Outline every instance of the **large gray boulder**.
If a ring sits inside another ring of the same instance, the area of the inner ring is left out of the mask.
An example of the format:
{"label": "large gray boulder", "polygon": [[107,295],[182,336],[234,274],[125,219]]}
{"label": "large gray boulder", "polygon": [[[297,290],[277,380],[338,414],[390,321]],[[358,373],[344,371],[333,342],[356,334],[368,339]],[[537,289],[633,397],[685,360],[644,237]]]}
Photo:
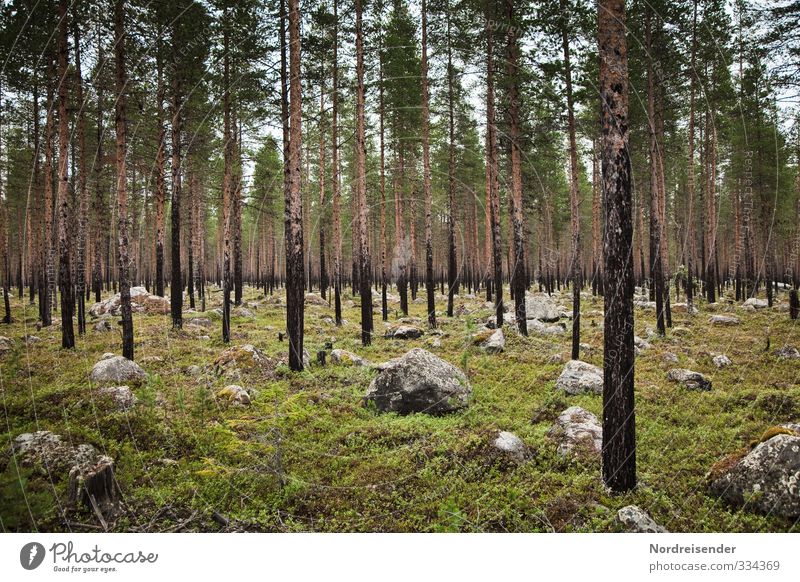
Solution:
{"label": "large gray boulder", "polygon": [[561,374],[556,382],[556,389],[561,390],[570,395],[575,395],[588,392],[596,394],[601,394],[603,389],[603,370],[595,366],[579,360],[570,360],[566,364]]}
{"label": "large gray boulder", "polygon": [[548,431],[548,436],[558,442],[557,451],[559,455],[565,456],[574,454],[580,456],[599,456],[602,450],[602,428],[595,415],[581,407],[573,406],[563,411],[559,416],[555,425]]}
{"label": "large gray boulder", "polygon": [[424,349],[414,348],[401,357],[384,363],[379,374],[372,381],[365,395],[365,402],[372,404],[381,412],[396,412],[402,414],[420,412],[435,415],[456,411],[467,406],[472,393],[471,385],[461,370]]}
{"label": "large gray boulder", "polygon": [[557,306],[549,297],[541,295],[528,295],[526,298],[526,319],[534,319],[545,322],[554,322],[560,320],[560,314]]}
{"label": "large gray boulder", "polygon": [[762,513],[794,518],[800,516],[800,425],[788,424],[781,427],[791,434],[779,433],[761,442],[746,455],[721,475],[713,475],[710,487],[712,494],[719,496],[735,506],[745,506]]}
{"label": "large gray boulder", "polygon": [[691,390],[710,391],[712,388],[712,382],[701,373],[686,369],[674,368],[669,370],[667,376],[669,380],[678,383],[685,388]]}
{"label": "large gray boulder", "polygon": [[121,385],[128,383],[139,383],[145,380],[146,374],[144,370],[136,363],[124,357],[111,355],[110,357],[105,357],[95,364],[90,374],[90,379],[93,383]]}

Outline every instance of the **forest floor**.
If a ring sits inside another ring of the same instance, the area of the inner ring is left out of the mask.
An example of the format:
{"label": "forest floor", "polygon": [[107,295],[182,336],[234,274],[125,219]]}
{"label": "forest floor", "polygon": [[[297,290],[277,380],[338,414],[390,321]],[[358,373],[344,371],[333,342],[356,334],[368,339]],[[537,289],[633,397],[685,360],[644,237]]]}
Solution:
{"label": "forest floor", "polygon": [[[73,350],[61,350],[59,328],[36,330],[37,308],[13,300],[14,324],[0,327],[0,334],[13,339],[13,348],[0,357],[0,471],[0,531],[93,531],[101,526],[89,511],[62,512],[67,476],[49,475],[7,460],[11,441],[21,433],[48,429],[75,444],[90,443],[114,459],[123,503],[108,524],[113,531],[568,531],[617,532],[616,511],[629,503],[639,505],[668,530],[677,532],[790,531],[799,528],[795,522],[731,507],[708,493],[707,474],[712,464],[758,437],[768,427],[800,418],[800,368],[796,360],[778,360],[773,351],[784,344],[800,345],[800,331],[786,311],[787,295],[781,292],[773,308],[747,312],[727,298],[712,306],[699,302],[699,314],[673,313],[674,327],[636,358],[636,424],[639,488],[626,495],[610,495],[602,485],[599,461],[559,456],[547,433],[561,410],[576,404],[601,417],[601,395],[567,396],[553,388],[564,364],[552,361],[554,353],[569,358],[570,334],[522,337],[507,326],[505,352],[488,355],[472,345],[471,336],[493,311],[481,298],[458,297],[468,313],[455,318],[438,316],[440,336],[425,335],[417,340],[385,339],[379,313],[375,316],[376,338],[368,349],[360,346],[359,308],[348,295],[344,299],[346,324],[337,330],[332,324],[332,307],[306,304],[306,345],[313,359],[306,371],[292,374],[286,365],[288,345],[277,337],[285,327],[285,307],[246,287],[245,305],[254,317],[233,316],[231,347],[252,344],[270,357],[270,365],[219,376],[213,362],[225,351],[219,316],[210,310],[220,305],[221,293],[210,287],[208,312],[185,315],[213,319],[210,330],[172,332],[169,315],[134,315],[136,359],[148,374],[145,382],[132,388],[139,402],[128,411],[116,411],[101,400],[87,378],[104,352],[121,353],[120,333],[88,331]],[[363,406],[362,397],[376,372],[369,368],[315,363],[315,354],[328,342],[378,363],[421,346],[466,371],[474,391],[469,408],[444,416],[380,414]],[[602,298],[584,294],[581,341],[591,346],[581,357],[602,366]],[[492,453],[491,444],[500,429],[517,434],[533,452],[528,462],[512,464]],[[688,391],[667,380],[667,371],[676,366],[702,372],[714,382],[711,392]],[[254,391],[250,406],[230,404],[216,393],[232,382]],[[645,337],[654,323],[654,312],[636,308],[636,336]],[[711,326],[710,314],[732,312],[742,323],[729,327]],[[424,294],[409,309],[425,329]],[[711,360],[715,354],[727,354],[733,365],[718,370]],[[555,294],[557,304],[569,311],[569,293]],[[398,304],[390,304],[390,322],[401,318]],[[678,364],[665,361],[668,352],[678,355]],[[23,340],[28,334],[42,338],[34,344]]]}

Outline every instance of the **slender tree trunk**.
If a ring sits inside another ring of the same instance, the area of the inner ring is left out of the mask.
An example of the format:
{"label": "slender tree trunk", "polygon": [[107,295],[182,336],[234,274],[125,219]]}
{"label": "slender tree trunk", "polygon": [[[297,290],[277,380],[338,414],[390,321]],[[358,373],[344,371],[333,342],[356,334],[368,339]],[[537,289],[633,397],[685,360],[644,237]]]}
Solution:
{"label": "slender tree trunk", "polygon": [[318,127],[319,135],[319,201],[320,205],[318,226],[319,230],[319,244],[320,294],[323,299],[327,299],[328,276],[326,262],[326,219],[327,209],[326,184],[325,179],[326,165],[325,130],[324,126],[325,106],[325,69],[323,60],[320,65],[321,69],[320,74],[320,107]]}
{"label": "slender tree trunk", "polygon": [[628,78],[625,15],[625,0],[600,0],[598,7],[598,32],[602,134],[602,177],[606,227],[604,237],[604,271],[607,283],[604,299],[604,365],[602,470],[604,483],[614,492],[628,491],[636,487],[636,472],[634,392],[633,296],[631,189],[631,168],[628,144]]}
{"label": "slender tree trunk", "polygon": [[222,270],[223,292],[222,337],[224,343],[230,343],[231,288],[231,258],[232,254],[231,223],[232,174],[233,142],[231,127],[231,115],[229,79],[229,30],[226,24],[223,33],[223,130],[224,153],[223,193],[222,214],[223,240],[223,251]]}
{"label": "slender tree trunk", "polygon": [[183,288],[181,266],[181,220],[180,216],[181,206],[182,184],[181,151],[181,126],[182,102],[181,71],[177,70],[173,72],[172,89],[172,130],[171,134],[172,148],[172,168],[171,233],[171,265],[170,298],[172,325],[174,329],[182,329],[182,316]]}
{"label": "slender tree trunk", "polygon": [[432,201],[431,186],[430,149],[430,123],[428,77],[427,36],[427,0],[422,0],[422,46],[421,69],[422,101],[422,141],[423,163],[423,188],[425,223],[425,251],[426,261],[425,282],[427,299],[428,325],[432,328],[436,328],[435,295],[435,289],[433,267]]}
{"label": "slender tree trunk", "polygon": [[379,31],[378,38],[379,82],[379,129],[380,151],[380,239],[381,261],[381,309],[383,322],[388,320],[388,310],[387,289],[388,285],[387,262],[387,243],[386,236],[387,232],[386,215],[386,186],[385,163],[385,109],[383,75],[383,60],[382,31]]}
{"label": "slender tree trunk", "polygon": [[599,157],[598,145],[599,139],[593,140],[593,168],[592,191],[593,196],[592,203],[592,251],[593,273],[593,292],[603,294],[602,253],[601,200]]}
{"label": "slender tree trunk", "polygon": [[332,173],[333,191],[332,195],[333,205],[332,211],[334,246],[334,305],[336,326],[342,326],[342,315],[341,293],[342,277],[342,258],[341,253],[342,249],[341,230],[341,202],[339,172],[338,112],[338,4],[338,0],[334,0],[334,26],[332,80],[332,137]]}
{"label": "slender tree trunk", "polygon": [[503,320],[502,258],[498,172],[497,165],[497,144],[495,118],[494,90],[493,33],[492,27],[493,17],[489,8],[486,28],[487,36],[487,75],[486,79],[487,95],[486,110],[487,124],[487,165],[491,223],[493,280],[496,316],[496,325],[498,329],[502,327]]}
{"label": "slender tree trunk", "polygon": [[155,182],[156,190],[155,195],[156,227],[155,254],[156,261],[155,280],[155,294],[161,297],[165,295],[164,284],[164,262],[165,216],[166,187],[165,182],[165,148],[166,132],[164,122],[164,110],[163,106],[165,90],[163,76],[163,48],[160,33],[156,50],[157,64],[157,89],[156,93],[157,111],[158,137],[155,164]]}
{"label": "slender tree trunk", "polygon": [[579,187],[577,148],[572,86],[568,23],[569,12],[566,7],[564,0],[561,0],[562,21],[562,47],[564,58],[564,70],[567,106],[570,168],[570,198],[572,242],[571,274],[573,297],[572,347],[571,352],[571,359],[576,360],[580,358],[580,292],[581,288],[580,271],[581,265]]}
{"label": "slender tree trunk", "polygon": [[662,247],[660,239],[662,230],[660,220],[659,189],[659,148],[657,138],[655,114],[655,83],[652,60],[652,9],[648,9],[646,19],[646,43],[648,56],[647,65],[647,75],[648,93],[647,98],[649,141],[650,184],[651,207],[650,212],[650,262],[657,317],[657,330],[660,335],[665,335],[665,325],[663,305],[664,287],[661,252]]}
{"label": "slender tree trunk", "polygon": [[78,237],[76,270],[77,282],[76,287],[78,332],[81,336],[86,333],[86,316],[85,312],[86,292],[86,259],[88,207],[88,194],[87,183],[85,129],[85,108],[81,68],[80,35],[80,25],[77,20],[73,18],[73,34],[75,45],[75,75],[76,91],[75,95],[78,109],[77,126],[77,137],[79,154],[78,187],[79,206],[78,211]]}
{"label": "slender tree trunk", "polygon": [[[95,222],[93,233],[93,258],[92,283],[95,296],[95,302],[100,302],[103,284],[102,261],[103,233],[104,203],[103,188],[104,184],[103,177],[103,158],[104,154],[103,145],[103,103],[104,99],[103,82],[98,77],[95,81],[95,87],[97,98],[96,125],[96,134],[97,148],[93,168],[94,172],[95,192],[93,199],[93,206]],[[102,40],[101,27],[98,25],[97,36],[97,53],[99,62],[103,62],[104,54]]]}
{"label": "slender tree trunk", "polygon": [[234,153],[234,162],[231,192],[233,248],[233,276],[234,302],[237,306],[242,304],[243,292],[243,262],[242,239],[242,166],[240,125],[237,121],[237,117],[233,114],[232,123],[232,133]]}
{"label": "slender tree trunk", "polygon": [[[362,345],[367,346],[371,344],[371,338],[373,327],[373,318],[371,284],[371,260],[368,242],[368,230],[366,188],[366,159],[365,116],[364,61],[364,55],[362,21],[362,0],[355,0],[356,24],[356,73],[357,77],[356,98],[356,144],[355,148],[356,180],[356,189],[358,206],[359,256]],[[424,0],[423,1],[423,19],[424,17]]]}
{"label": "slender tree trunk", "polygon": [[303,251],[303,215],[301,185],[302,146],[301,115],[300,42],[300,13],[298,0],[288,0],[289,46],[289,90],[290,94],[289,115],[289,156],[286,162],[289,166],[289,185],[285,201],[285,229],[287,320],[287,333],[290,345],[289,356],[290,370],[303,371],[304,262]]}
{"label": "slender tree trunk", "polygon": [[44,219],[45,227],[44,231],[43,250],[44,259],[43,263],[45,267],[42,279],[44,284],[40,286],[42,293],[40,297],[40,314],[43,326],[50,326],[52,322],[52,303],[55,293],[55,278],[53,232],[53,149],[52,145],[53,139],[54,110],[55,106],[52,85],[55,73],[49,65],[48,68],[51,72],[48,79],[47,98],[47,110],[45,130],[44,202]]}
{"label": "slender tree trunk", "polygon": [[75,337],[73,323],[73,310],[74,304],[69,233],[69,186],[68,163],[69,133],[69,119],[67,111],[68,97],[68,20],[67,16],[68,0],[59,0],[59,47],[58,51],[59,103],[59,138],[58,181],[56,207],[58,222],[59,274],[58,280],[60,293],[62,327],[61,331],[63,348],[75,348]]}
{"label": "slender tree trunk", "polygon": [[116,112],[115,116],[116,138],[118,229],[118,253],[119,285],[121,301],[123,357],[134,360],[134,339],[129,277],[128,227],[127,204],[126,157],[126,124],[125,95],[127,79],[125,65],[124,0],[115,0],[115,50],[116,72]]}
{"label": "slender tree trunk", "polygon": [[454,111],[454,71],[452,55],[451,22],[449,0],[446,15],[447,72],[448,124],[448,290],[447,317],[453,317],[454,311],[454,297],[458,292],[458,277],[456,247],[455,211],[456,207],[455,192],[456,179],[455,174],[455,134]]}
{"label": "slender tree trunk", "polygon": [[695,246],[694,206],[695,184],[695,85],[696,73],[695,69],[696,59],[696,32],[697,10],[697,0],[693,1],[693,14],[690,79],[690,104],[688,138],[687,191],[687,218],[685,247],[686,251],[686,278],[687,311],[690,316],[693,311],[694,288],[693,277],[693,263],[696,251]]}

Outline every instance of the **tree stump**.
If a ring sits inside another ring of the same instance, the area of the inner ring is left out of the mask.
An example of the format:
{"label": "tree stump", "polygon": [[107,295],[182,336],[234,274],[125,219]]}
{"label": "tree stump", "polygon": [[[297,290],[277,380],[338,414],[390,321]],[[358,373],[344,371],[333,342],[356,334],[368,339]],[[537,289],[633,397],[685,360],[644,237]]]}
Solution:
{"label": "tree stump", "polygon": [[119,496],[119,489],[115,479],[113,459],[107,456],[100,456],[94,461],[74,466],[69,474],[68,493],[68,501],[70,506],[75,507],[82,505],[92,510],[103,520],[103,516],[116,507]]}

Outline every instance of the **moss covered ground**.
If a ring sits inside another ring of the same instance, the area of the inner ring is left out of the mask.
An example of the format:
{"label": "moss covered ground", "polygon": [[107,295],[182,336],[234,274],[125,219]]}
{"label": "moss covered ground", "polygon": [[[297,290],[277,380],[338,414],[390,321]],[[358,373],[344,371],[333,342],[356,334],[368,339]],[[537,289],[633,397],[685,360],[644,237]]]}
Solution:
{"label": "moss covered ground", "polygon": [[[389,340],[378,334],[369,349],[360,347],[359,306],[345,296],[345,325],[338,329],[331,325],[332,308],[319,304],[306,306],[306,345],[313,358],[328,342],[378,363],[420,345],[467,371],[475,393],[467,410],[446,416],[379,414],[362,406],[362,397],[376,371],[364,367],[313,364],[303,373],[291,373],[286,365],[288,345],[277,337],[284,328],[285,309],[247,287],[245,299],[256,317],[233,317],[232,345],[253,344],[273,360],[269,366],[241,370],[239,377],[217,376],[212,363],[225,349],[218,315],[209,331],[172,331],[169,316],[135,314],[136,359],[149,374],[145,383],[132,387],[140,402],[128,412],[115,412],[88,381],[89,371],[105,352],[121,353],[120,334],[89,331],[71,351],[61,350],[58,328],[36,330],[36,309],[14,298],[12,325],[0,327],[0,334],[15,341],[12,349],[0,357],[0,450],[7,451],[13,438],[24,431],[49,430],[77,443],[89,443],[113,457],[123,498],[120,510],[108,523],[113,531],[554,531],[615,532],[617,508],[637,503],[670,531],[792,531],[799,527],[792,521],[731,507],[707,494],[707,475],[713,463],[743,448],[773,425],[800,419],[800,366],[797,360],[779,360],[772,351],[784,344],[800,345],[798,328],[781,307],[788,299],[781,293],[775,308],[749,312],[727,301],[711,306],[700,302],[698,315],[677,314],[666,338],[651,339],[652,347],[636,358],[636,407],[639,489],[625,495],[610,495],[601,484],[599,462],[560,457],[547,433],[560,411],[577,404],[601,416],[601,396],[564,396],[553,388],[563,364],[552,362],[553,354],[569,355],[569,335],[520,337],[507,327],[505,353],[488,355],[472,344],[472,334],[493,311],[481,299],[458,298],[469,313],[452,319],[440,315],[440,344],[433,348],[430,333],[416,340]],[[92,531],[101,526],[95,516],[85,510],[65,511],[63,503],[67,477],[17,465],[3,451],[0,478],[0,531]],[[582,355],[590,363],[602,365],[602,298],[583,298],[582,341],[592,347]],[[512,431],[533,451],[530,462],[511,464],[491,452],[491,443],[499,430]],[[680,366],[702,372],[714,382],[711,392],[690,392],[666,380],[667,369]],[[249,407],[229,403],[215,394],[231,382],[255,391]],[[709,315],[729,311],[742,320],[737,327],[710,326]],[[653,324],[654,312],[636,308],[636,334],[642,337]],[[421,298],[409,311],[425,325],[425,304]],[[717,370],[711,357],[726,353],[734,364]],[[209,290],[209,310],[219,305],[220,293]],[[678,365],[664,360],[667,351],[678,355]],[[25,344],[25,335],[37,335],[42,341]],[[570,304],[566,294],[555,297],[563,307]],[[401,318],[392,303],[390,322]],[[375,329],[384,330],[378,314]]]}

